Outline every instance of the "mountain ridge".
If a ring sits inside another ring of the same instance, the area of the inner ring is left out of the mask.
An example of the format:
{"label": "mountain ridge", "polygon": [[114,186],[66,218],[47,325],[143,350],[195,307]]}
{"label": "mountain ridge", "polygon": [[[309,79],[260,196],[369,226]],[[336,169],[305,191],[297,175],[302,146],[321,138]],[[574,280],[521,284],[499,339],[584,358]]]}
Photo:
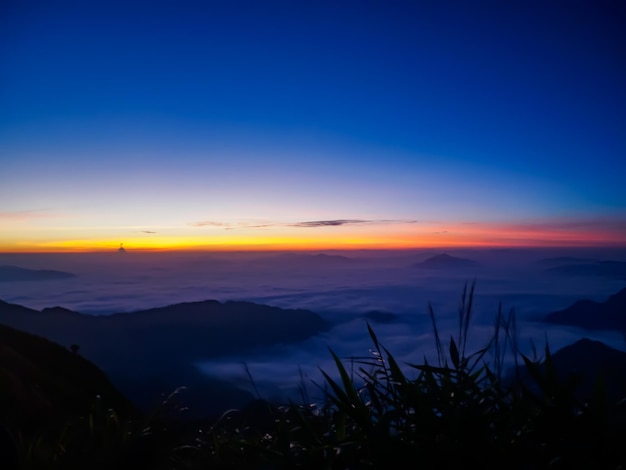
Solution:
{"label": "mountain ridge", "polygon": [[[298,342],[327,330],[330,325],[316,313],[306,310],[285,309],[249,302],[231,301],[223,303],[215,300],[177,304],[157,308],[103,316],[91,316],[59,307],[47,308],[39,311],[0,300],[0,323],[43,337],[62,345],[78,345],[83,356],[98,365],[126,395],[136,403],[146,403],[183,385],[196,390],[224,389],[226,385],[203,374],[194,364],[203,360],[227,356],[234,356],[266,346]],[[232,390],[223,394],[226,400],[236,396],[243,396],[240,391]],[[238,405],[227,400],[229,407]]]}
{"label": "mountain ridge", "polygon": [[2,265],[0,268],[0,282],[33,282],[59,280],[75,278],[77,275],[67,272],[47,269],[37,270],[29,269],[11,265]]}
{"label": "mountain ridge", "polygon": [[0,388],[0,413],[3,418],[26,427],[42,423],[64,414],[86,414],[98,396],[109,406],[124,415],[136,413],[136,409],[116,388],[102,370],[75,351],[73,352],[48,339],[0,324],[0,379],[4,386]]}
{"label": "mountain ridge", "polygon": [[434,269],[459,268],[475,267],[479,266],[479,263],[473,260],[465,258],[453,256],[446,253],[442,253],[428,258],[426,260],[413,264],[413,267],[419,268]]}
{"label": "mountain ridge", "polygon": [[604,329],[621,331],[626,336],[626,287],[612,295],[604,302],[598,302],[586,299],[578,300],[565,309],[549,313],[545,316],[544,321],[548,323],[570,325],[590,330],[600,330]]}

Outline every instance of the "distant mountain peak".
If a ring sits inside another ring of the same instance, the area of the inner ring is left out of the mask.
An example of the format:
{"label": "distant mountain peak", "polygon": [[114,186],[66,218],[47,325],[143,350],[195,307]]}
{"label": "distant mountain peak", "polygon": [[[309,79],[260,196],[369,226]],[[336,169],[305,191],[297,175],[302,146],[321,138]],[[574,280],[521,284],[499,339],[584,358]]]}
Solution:
{"label": "distant mountain peak", "polygon": [[282,253],[252,260],[251,264],[259,266],[265,265],[273,267],[282,267],[307,269],[312,267],[317,268],[351,266],[361,263],[362,259],[349,257],[341,255],[322,253]]}
{"label": "distant mountain peak", "polygon": [[545,317],[545,321],[549,323],[572,325],[591,330],[600,330],[604,329],[621,331],[626,335],[626,289],[624,288],[612,295],[604,302],[597,302],[585,299],[576,301],[568,307],[564,309],[550,313]]}
{"label": "distant mountain peak", "polygon": [[542,263],[548,267],[547,272],[556,273],[560,275],[585,276],[598,276],[626,280],[626,262],[622,261],[600,260],[577,260],[573,258],[569,261],[563,261],[556,263]]}
{"label": "distant mountain peak", "polygon": [[63,307],[57,306],[54,307],[47,307],[41,310],[42,315],[43,314],[50,314],[48,315],[57,314],[61,314],[68,315],[66,314],[77,315],[81,315],[78,313]]}
{"label": "distant mountain peak", "polygon": [[66,272],[53,270],[36,270],[18,267],[19,266],[5,265],[0,267],[0,282],[18,282],[45,281],[67,279],[76,277],[74,274]]}
{"label": "distant mountain peak", "polygon": [[[626,306],[626,287],[619,291],[615,294],[611,295],[607,300],[607,303],[610,304],[617,303],[622,306]],[[626,315],[626,310],[625,313]]]}
{"label": "distant mountain peak", "polygon": [[421,262],[414,264],[414,267],[423,268],[451,268],[470,267],[478,265],[476,261],[464,258],[453,256],[446,253],[441,253],[428,258]]}
{"label": "distant mountain peak", "polygon": [[542,265],[555,266],[566,264],[570,264],[589,263],[594,261],[594,260],[586,258],[573,257],[569,256],[557,256],[559,257],[544,258],[539,260],[537,263]]}
{"label": "distant mountain peak", "polygon": [[[610,401],[621,399],[626,391],[626,384],[623,379],[626,375],[626,353],[620,350],[612,348],[602,342],[586,338],[582,338],[571,344],[567,345],[552,354],[552,363],[554,368],[562,381],[570,381],[574,378],[577,384],[572,391],[580,400],[586,400],[598,393],[598,378],[603,377],[604,388]],[[521,376],[535,392],[541,392],[530,378],[527,369],[522,369]]]}

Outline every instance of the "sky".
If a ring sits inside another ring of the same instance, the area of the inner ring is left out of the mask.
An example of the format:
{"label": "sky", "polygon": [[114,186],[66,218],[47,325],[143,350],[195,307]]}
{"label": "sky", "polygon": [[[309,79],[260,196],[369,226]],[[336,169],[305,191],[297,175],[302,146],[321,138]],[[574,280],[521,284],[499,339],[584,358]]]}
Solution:
{"label": "sky", "polygon": [[551,1],[295,2],[28,1],[6,0],[0,6],[0,252],[115,250],[123,243],[127,250],[158,249],[320,249],[503,246],[626,245],[626,27],[626,7],[620,2]]}

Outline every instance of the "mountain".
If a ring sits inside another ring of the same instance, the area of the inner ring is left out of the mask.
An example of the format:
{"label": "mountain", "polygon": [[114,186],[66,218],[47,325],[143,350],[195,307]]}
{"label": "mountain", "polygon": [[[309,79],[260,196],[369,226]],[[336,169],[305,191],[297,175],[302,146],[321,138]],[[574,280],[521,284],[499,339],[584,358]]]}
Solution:
{"label": "mountain", "polygon": [[[573,379],[576,386],[574,390],[576,396],[580,399],[588,399],[593,397],[599,379],[603,380],[609,402],[613,402],[626,396],[626,352],[614,349],[601,342],[583,338],[572,344],[564,347],[551,355],[553,365],[561,381],[565,383],[569,380]],[[520,371],[523,379],[528,379],[527,371],[523,367]]]}
{"label": "mountain", "polygon": [[564,256],[558,257],[544,258],[536,262],[538,265],[554,267],[564,265],[578,264],[582,264],[586,263],[593,262],[593,260],[582,258]]}
{"label": "mountain", "polygon": [[305,310],[289,310],[246,302],[222,302],[210,301],[184,303],[129,313],[120,313],[108,316],[92,316],[57,307],[37,311],[18,305],[0,301],[0,322],[50,339],[64,345],[78,344],[82,355],[97,364],[128,397],[147,408],[163,393],[167,394],[179,386],[186,386],[195,391],[215,392],[227,401],[205,400],[219,408],[223,405],[235,406],[238,399],[250,398],[248,394],[234,389],[218,379],[209,379],[195,367],[196,362],[221,356],[235,356],[250,352],[256,348],[282,343],[298,342],[326,330],[330,326],[315,313]]}
{"label": "mountain", "polygon": [[73,274],[61,271],[51,270],[35,270],[18,267],[16,266],[5,265],[0,267],[0,282],[38,281],[57,280],[68,279],[77,277]]}
{"label": "mountain", "polygon": [[275,267],[284,267],[300,269],[323,268],[348,267],[362,264],[364,260],[340,255],[331,255],[323,253],[315,254],[291,253],[282,253],[275,255],[267,256],[255,259],[249,262],[251,265]]}
{"label": "mountain", "polygon": [[421,262],[412,265],[417,268],[434,269],[453,269],[474,267],[479,266],[477,262],[469,259],[452,256],[445,253],[442,253],[431,257]]}
{"label": "mountain", "polygon": [[586,262],[569,262],[557,265],[547,269],[546,271],[554,273],[576,276],[595,276],[626,280],[626,262],[612,261],[588,261]]}
{"label": "mountain", "polygon": [[46,339],[4,325],[0,325],[0,405],[0,422],[25,429],[36,428],[68,415],[78,416],[87,414],[99,396],[105,406],[114,408],[120,415],[127,415],[135,412],[133,405],[117,390],[106,376],[99,368],[79,354]]}
{"label": "mountain", "polygon": [[604,329],[622,331],[626,336],[626,287],[617,293],[609,297],[606,302],[597,302],[589,300],[581,300],[577,301],[570,306],[562,310],[553,312],[547,315],[544,320],[549,323],[571,325],[591,330]]}
{"label": "mountain", "polygon": [[378,310],[374,310],[366,313],[362,316],[366,320],[375,323],[392,323],[397,321],[398,317],[395,313],[387,312]]}
{"label": "mountain", "polygon": [[220,302],[212,300],[198,302],[182,303],[130,313],[119,313],[106,316],[94,316],[82,314],[60,307],[46,308],[40,311],[0,301],[0,322],[49,338],[63,344],[79,343],[85,352],[115,343],[115,351],[107,351],[107,355],[120,355],[122,350],[129,354],[136,354],[138,349],[162,350],[168,348],[171,354],[185,356],[193,355],[197,359],[234,354],[259,346],[300,341],[325,330],[329,325],[320,317],[312,311],[285,309],[247,302]]}

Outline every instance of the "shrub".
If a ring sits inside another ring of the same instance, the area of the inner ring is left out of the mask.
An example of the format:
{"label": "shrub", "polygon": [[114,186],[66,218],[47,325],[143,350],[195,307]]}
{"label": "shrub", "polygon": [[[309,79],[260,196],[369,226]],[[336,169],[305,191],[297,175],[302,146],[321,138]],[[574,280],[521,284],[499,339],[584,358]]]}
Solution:
{"label": "shrub", "polygon": [[[552,363],[550,349],[546,346],[543,360],[522,355],[517,351],[514,313],[504,316],[500,308],[497,315],[491,340],[480,350],[470,353],[466,349],[472,314],[474,285],[463,291],[457,337],[444,344],[439,335],[434,314],[430,309],[438,361],[431,365],[426,359],[420,364],[399,364],[390,352],[381,344],[372,328],[367,326],[373,345],[371,356],[351,360],[350,368],[331,350],[340,379],[334,379],[324,371],[326,401],[322,405],[303,403],[280,407],[266,404],[273,418],[273,426],[260,432],[245,424],[245,416],[238,426],[222,427],[220,422],[209,430],[211,438],[195,448],[197,455],[212,456],[204,464],[220,463],[220,468],[308,468],[312,469],[423,468],[622,468],[626,460],[620,444],[626,436],[622,424],[608,419],[615,410],[604,401],[601,389],[593,400],[584,402],[576,398],[573,383],[561,380]],[[520,362],[527,373],[505,375],[506,356],[512,356],[514,365]],[[348,373],[357,363],[356,373]]]}
{"label": "shrub", "polygon": [[[544,469],[587,468],[625,469],[626,415],[623,401],[610,402],[600,381],[595,394],[589,401],[576,397],[576,381],[559,376],[547,344],[542,358],[528,357],[517,351],[515,315],[497,312],[492,337],[479,351],[467,352],[472,315],[474,286],[463,289],[457,335],[444,343],[440,336],[434,312],[430,309],[437,362],[399,363],[367,324],[373,347],[369,356],[350,359],[349,367],[331,350],[338,379],[323,371],[323,403],[312,403],[302,382],[302,403],[279,405],[260,400],[241,410],[229,410],[212,424],[189,427],[168,419],[161,408],[152,418],[124,420],[98,402],[90,415],[62,424],[63,432],[55,439],[32,436],[22,443],[24,468],[275,469],[481,468]],[[512,375],[506,372],[506,363],[514,364]],[[176,393],[163,403],[168,407]]]}

